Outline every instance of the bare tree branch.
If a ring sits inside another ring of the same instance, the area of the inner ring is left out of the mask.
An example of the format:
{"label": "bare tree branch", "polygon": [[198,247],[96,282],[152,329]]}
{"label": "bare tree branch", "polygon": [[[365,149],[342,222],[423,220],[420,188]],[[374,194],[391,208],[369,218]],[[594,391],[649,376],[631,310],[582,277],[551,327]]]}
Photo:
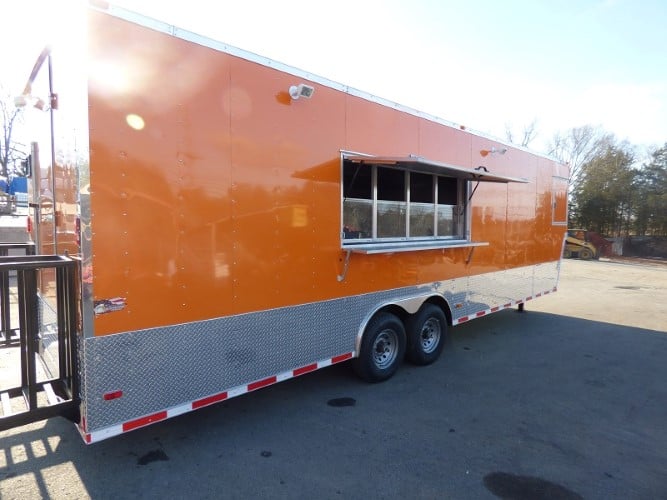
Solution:
{"label": "bare tree branch", "polygon": [[9,165],[12,164],[17,157],[17,152],[12,143],[12,135],[14,127],[21,115],[21,109],[15,107],[9,93],[2,87],[0,87],[0,118],[2,129],[2,137],[0,137],[0,176],[7,177],[8,173]]}
{"label": "bare tree branch", "polygon": [[505,123],[505,137],[507,141],[513,144],[518,144],[524,147],[528,147],[531,142],[537,137],[537,119],[535,118],[532,122],[525,126],[524,127],[521,136],[521,141],[517,143],[514,139],[514,134],[510,123]]}
{"label": "bare tree branch", "polygon": [[514,144],[514,138],[511,124],[506,122],[505,127],[505,138],[509,143]]}
{"label": "bare tree branch", "polygon": [[605,131],[599,127],[594,127],[590,125],[573,128],[565,132],[560,132],[554,135],[548,147],[548,153],[563,162],[569,164],[570,168],[570,176],[569,181],[571,185],[575,184],[579,178],[584,165],[588,163],[603,150],[610,145],[615,144],[615,139],[614,135]]}

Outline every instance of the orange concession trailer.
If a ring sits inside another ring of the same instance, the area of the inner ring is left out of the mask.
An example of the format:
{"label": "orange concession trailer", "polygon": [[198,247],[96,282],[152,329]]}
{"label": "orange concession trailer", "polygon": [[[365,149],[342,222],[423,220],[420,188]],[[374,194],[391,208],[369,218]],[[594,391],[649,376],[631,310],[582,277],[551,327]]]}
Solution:
{"label": "orange concession trailer", "polygon": [[437,360],[451,327],[556,291],[566,224],[567,166],[433,116],[108,4],[86,8],[84,41],[67,50],[48,46],[38,60],[22,97],[27,104],[46,94],[47,107],[35,127],[43,137],[33,142],[32,232],[36,242],[25,257],[0,257],[0,272],[18,272],[25,305],[19,335],[40,345],[35,354],[51,367],[52,378],[27,373],[24,382],[35,401],[22,420],[51,414],[39,407],[42,390],[63,404],[88,444],[347,360],[364,380],[381,381],[391,377],[404,360],[424,365]]}

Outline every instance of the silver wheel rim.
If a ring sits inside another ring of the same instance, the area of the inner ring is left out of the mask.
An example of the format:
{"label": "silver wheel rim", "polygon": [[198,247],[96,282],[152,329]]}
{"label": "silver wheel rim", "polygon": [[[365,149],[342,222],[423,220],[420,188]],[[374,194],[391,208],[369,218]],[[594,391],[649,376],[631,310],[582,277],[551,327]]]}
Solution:
{"label": "silver wheel rim", "polygon": [[392,365],[398,354],[398,335],[394,330],[386,329],[381,332],[376,338],[373,344],[372,349],[374,363],[378,369],[385,369]]}
{"label": "silver wheel rim", "polygon": [[439,343],[441,336],[441,331],[440,322],[434,318],[429,318],[423,325],[420,336],[420,340],[423,352],[429,354],[435,351]]}

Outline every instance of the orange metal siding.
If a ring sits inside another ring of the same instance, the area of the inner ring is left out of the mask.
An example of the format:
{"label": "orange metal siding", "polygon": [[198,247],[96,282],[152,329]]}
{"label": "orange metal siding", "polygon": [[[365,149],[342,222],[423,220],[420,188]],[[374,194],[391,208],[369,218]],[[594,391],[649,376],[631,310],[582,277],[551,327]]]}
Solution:
{"label": "orange metal siding", "polygon": [[[233,295],[231,276],[223,271],[231,262],[233,248],[230,240],[215,235],[231,218],[232,210],[229,189],[231,178],[229,59],[215,52],[92,11],[90,58],[93,63],[89,90],[91,163],[90,167],[93,285],[96,299],[122,297],[127,299],[127,309],[96,317],[95,335],[178,323],[204,318],[211,314],[213,301],[228,308]],[[129,114],[140,115],[146,126],[136,131],[127,124]]]}
{"label": "orange metal siding", "polygon": [[[406,286],[559,259],[560,246],[542,244],[552,236],[550,189],[552,164],[539,165],[536,157],[519,149],[483,158],[478,152],[497,143],[315,83],[314,98],[291,101],[286,89],[301,81],[292,75],[92,11],[90,88],[91,206],[94,299],[126,298],[126,309],[95,317],[95,335],[144,329]],[[504,174],[531,178],[529,185],[481,184],[473,199],[472,240],[489,242],[491,246],[476,248],[470,265],[464,263],[471,249],[446,249],[383,255],[352,255],[345,281],[339,282],[345,255],[340,248],[340,149],[373,154],[406,156],[412,154],[467,167],[481,165]],[[128,115],[140,116],[145,126],[138,130],[128,126]]]}

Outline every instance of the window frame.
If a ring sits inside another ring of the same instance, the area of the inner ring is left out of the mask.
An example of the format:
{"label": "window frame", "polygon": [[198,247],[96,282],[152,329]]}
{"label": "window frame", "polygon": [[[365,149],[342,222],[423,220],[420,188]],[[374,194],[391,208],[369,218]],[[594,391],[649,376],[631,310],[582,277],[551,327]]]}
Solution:
{"label": "window frame", "polygon": [[[489,242],[472,242],[471,237],[471,199],[479,182],[507,183],[511,182],[528,183],[528,179],[512,177],[491,173],[483,165],[474,169],[451,165],[414,156],[404,157],[384,157],[341,151],[340,170],[341,175],[340,192],[340,230],[341,246],[343,250],[365,253],[388,253],[418,250],[487,246]],[[405,235],[377,238],[378,198],[378,168],[388,168],[404,172]],[[371,199],[358,198],[362,201],[370,201],[371,219],[370,237],[360,238],[346,238],[345,222],[346,165],[354,165],[358,168],[371,168]],[[427,174],[432,175],[432,181],[434,214],[433,221],[433,236],[410,236],[411,199],[410,194],[410,173]],[[457,230],[455,235],[437,235],[439,206],[452,206],[458,213]],[[438,200],[438,178],[455,178],[457,183],[457,205],[439,205]],[[477,182],[473,189],[471,181]]]}
{"label": "window frame", "polygon": [[[411,243],[431,245],[436,242],[449,246],[459,246],[470,241],[470,213],[468,199],[470,195],[470,183],[466,180],[459,177],[433,173],[426,173],[431,177],[432,203],[412,202],[411,189],[411,178],[413,174],[424,175],[424,172],[400,166],[389,166],[380,164],[364,165],[358,164],[356,168],[371,168],[370,202],[371,216],[371,233],[369,237],[361,238],[346,238],[344,229],[345,221],[345,201],[349,199],[368,200],[364,198],[345,198],[346,187],[344,183],[346,166],[355,166],[342,157],[341,164],[341,237],[342,247],[346,249],[368,245],[375,245],[379,248],[396,244],[406,245]],[[396,203],[405,203],[404,224],[406,234],[400,235],[383,237],[378,235],[378,202],[386,201],[378,198],[378,171],[381,167],[402,172],[404,176],[404,200]],[[413,203],[418,203],[423,205],[432,204],[433,208],[432,230],[434,234],[430,236],[411,236]],[[438,183],[440,178],[453,179],[456,183],[457,205],[440,204],[438,197]],[[451,207],[454,214],[455,234],[438,235],[439,207]]]}

